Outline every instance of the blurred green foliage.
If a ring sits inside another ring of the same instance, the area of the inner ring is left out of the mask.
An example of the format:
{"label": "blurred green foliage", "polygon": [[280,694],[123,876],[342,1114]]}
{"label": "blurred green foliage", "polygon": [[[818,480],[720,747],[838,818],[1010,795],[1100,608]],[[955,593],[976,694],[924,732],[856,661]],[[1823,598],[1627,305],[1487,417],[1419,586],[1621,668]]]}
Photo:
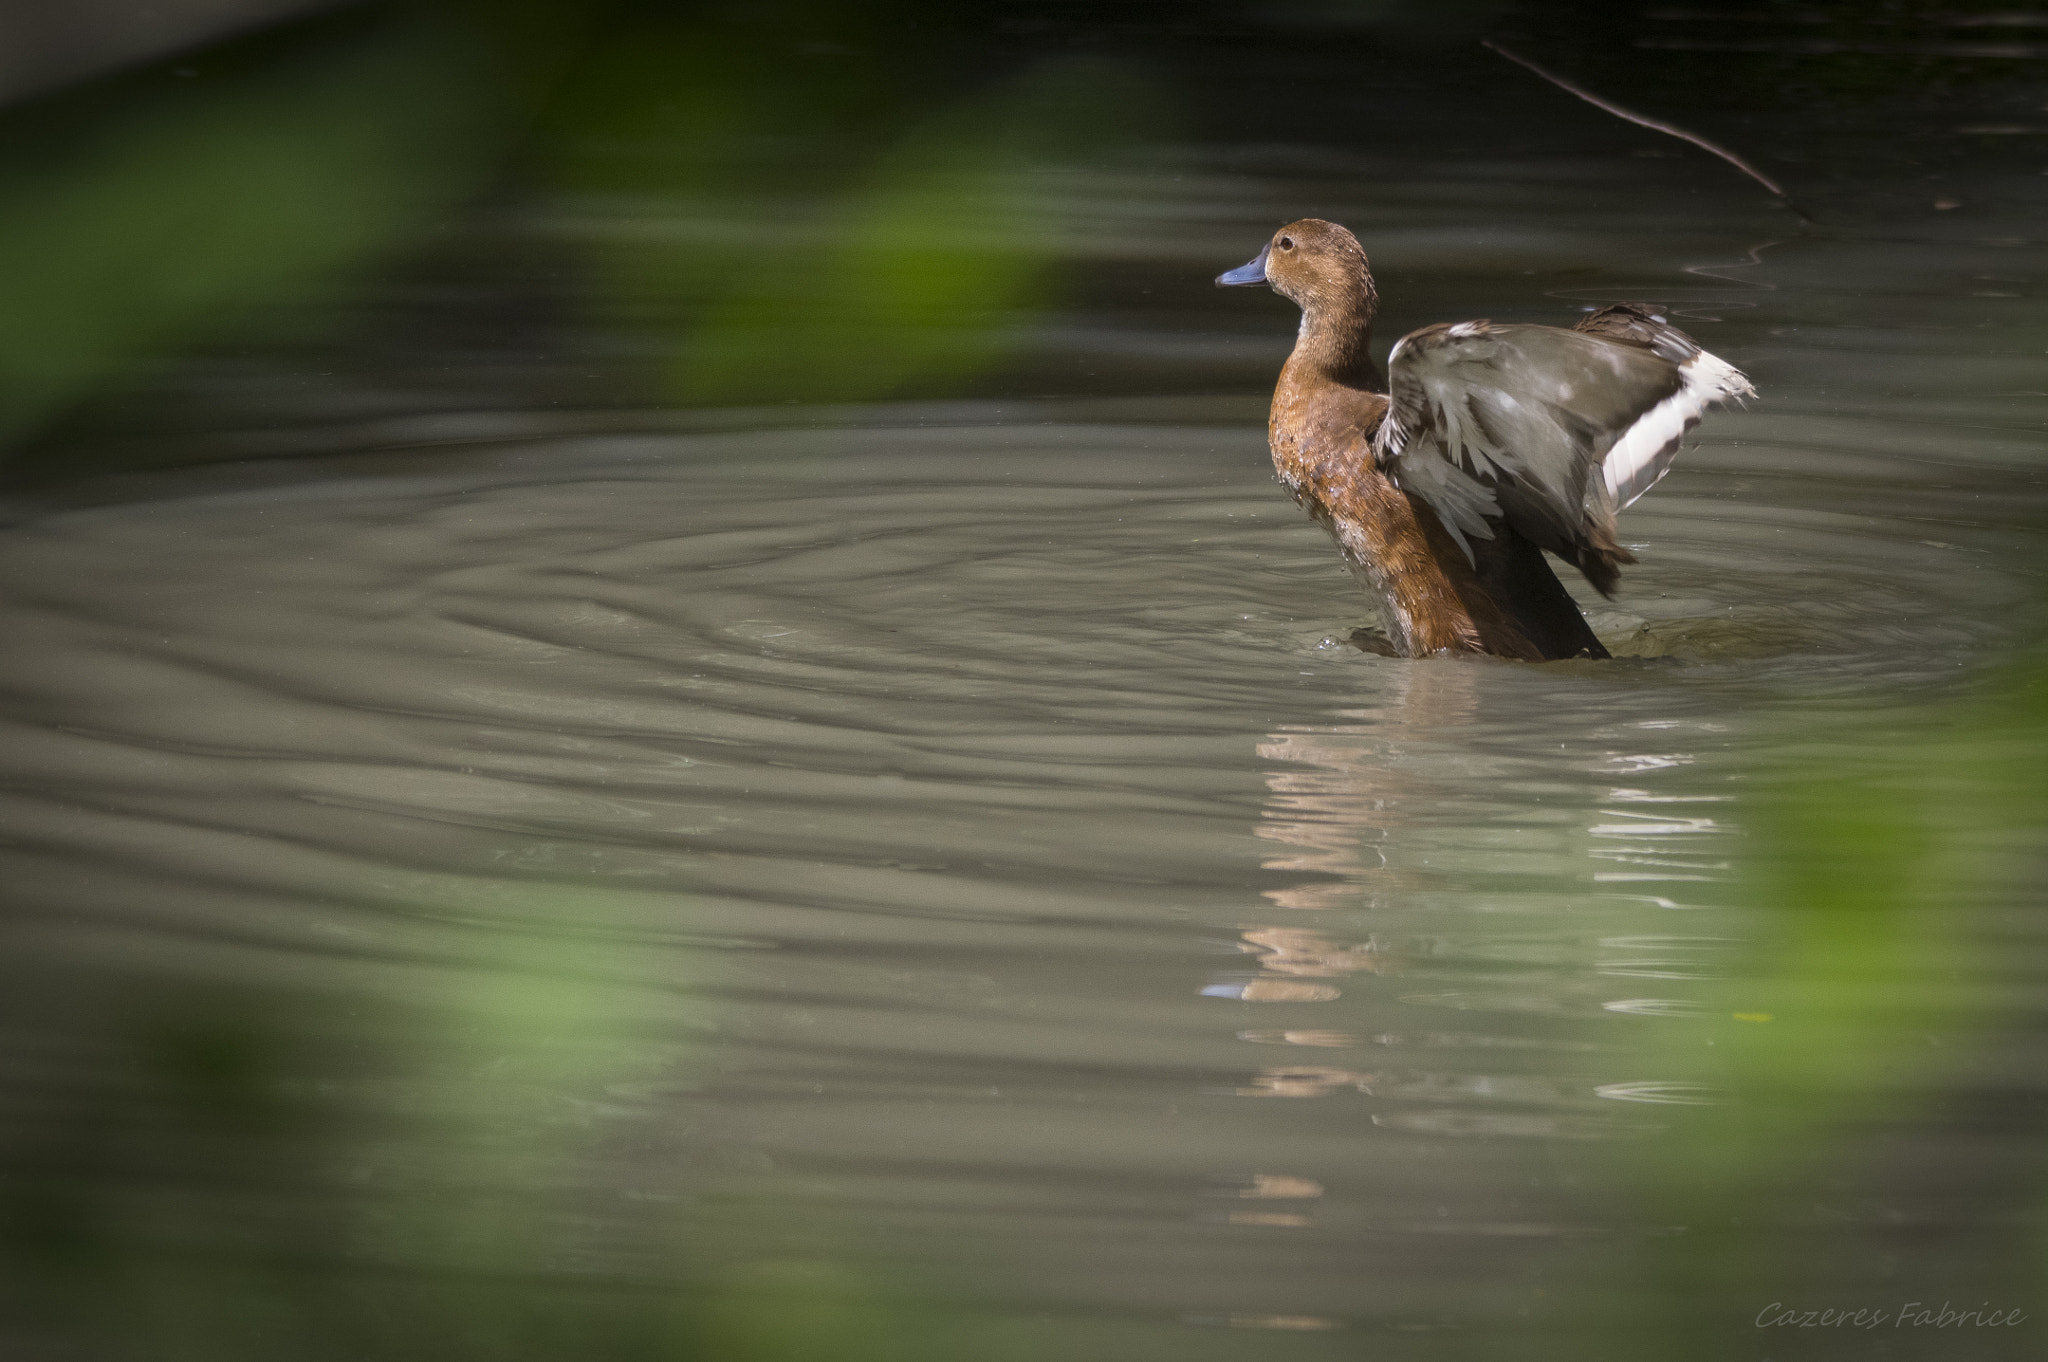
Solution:
{"label": "blurred green foliage", "polygon": [[890,146],[841,197],[822,206],[803,224],[775,223],[771,203],[731,205],[749,228],[722,250],[693,250],[694,279],[705,300],[676,345],[673,390],[686,401],[853,400],[883,395],[917,383],[964,381],[999,358],[1015,316],[1052,298],[1049,272],[1061,249],[1039,171],[1055,156],[1107,140],[1129,106],[1142,105],[1145,93],[1099,62],[1051,63],[923,121]]}
{"label": "blurred green foliage", "polygon": [[0,291],[10,302],[0,341],[0,440],[19,439],[133,361],[293,314],[373,264],[426,242],[459,206],[510,176],[543,193],[635,194],[664,200],[643,215],[675,230],[589,242],[582,300],[607,325],[635,319],[667,354],[667,395],[692,404],[859,398],[965,380],[997,360],[1019,314],[1052,298],[1060,244],[1044,212],[1047,165],[1117,144],[1160,119],[1159,96],[1130,72],[1102,60],[962,62],[928,5],[867,5],[848,0],[777,4],[609,5],[537,0],[511,6],[392,1],[288,27],[0,115]]}
{"label": "blurred green foliage", "polygon": [[435,964],[355,962],[312,989],[45,959],[12,935],[0,980],[0,1032],[15,1048],[14,1095],[38,1089],[19,1047],[45,1045],[62,1056],[33,1105],[13,1109],[0,1137],[0,1336],[11,1348],[142,1362],[266,1362],[277,1358],[502,1362],[519,1358],[938,1359],[979,1352],[959,1326],[840,1259],[774,1251],[774,1215],[741,1208],[706,1252],[691,1203],[717,1180],[682,1160],[641,1162],[633,1202],[586,1180],[614,1148],[637,1160],[686,1110],[673,1096],[692,1087],[690,979],[645,977],[628,939],[604,929],[616,905],[542,886],[506,887],[497,928],[456,933]]}
{"label": "blurred green foliage", "polygon": [[440,25],[320,25],[319,40],[237,54],[201,80],[165,72],[16,110],[0,127],[0,295],[7,299],[6,326],[0,326],[0,438],[16,437],[60,411],[119,365],[227,325],[249,309],[303,300],[307,289],[407,238],[477,187],[489,153],[502,147],[509,104],[503,82],[474,46]]}
{"label": "blurred green foliage", "polygon": [[[1957,1117],[1929,1102],[1967,1103],[1981,1076],[2001,1062],[1991,1048],[2027,1031],[2027,1004],[1999,956],[2006,914],[2035,905],[2044,867],[2040,829],[2048,824],[2048,686],[2039,652],[2003,669],[1980,697],[1884,711],[1816,708],[1784,719],[1785,742],[1748,774],[1744,821],[1752,830],[1740,862],[1747,937],[1699,1016],[1644,1026],[1634,1062],[1715,1093],[1714,1105],[1689,1109],[1637,1149],[1626,1184],[1639,1216],[1664,1229],[1553,1305],[1566,1335],[1633,1341],[1666,1357],[1712,1359],[1758,1336],[1730,1337],[1730,1321],[1774,1302],[1895,1309],[1901,1302],[1879,1295],[1895,1255],[1929,1235],[1893,1183],[1913,1180],[1906,1143],[1887,1149],[1872,1132],[1950,1125]],[[2032,1306],[2048,1262],[2037,1224],[2048,1207],[2048,1159],[2027,1168],[1960,1170],[1956,1179],[2006,1207],[2012,1232],[1964,1236],[1915,1268],[1910,1294]],[[1976,1337],[1986,1357],[2014,1339]]]}

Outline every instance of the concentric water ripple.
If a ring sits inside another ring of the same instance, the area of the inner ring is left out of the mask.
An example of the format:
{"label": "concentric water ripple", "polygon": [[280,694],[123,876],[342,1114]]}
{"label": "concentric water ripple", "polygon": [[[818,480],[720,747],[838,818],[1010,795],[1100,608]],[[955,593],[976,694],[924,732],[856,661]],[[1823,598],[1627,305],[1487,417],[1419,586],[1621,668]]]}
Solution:
{"label": "concentric water ripple", "polygon": [[[1638,1072],[1610,1028],[1700,1015],[1690,988],[1718,977],[1734,933],[1722,892],[1745,811],[1729,763],[1761,738],[1757,706],[1876,686],[1901,698],[1964,678],[2013,599],[2011,503],[1984,509],[2011,456],[2000,436],[1959,436],[1935,475],[1896,419],[1808,410],[1795,398],[1716,422],[1713,439],[1624,523],[1643,559],[1616,602],[1589,602],[1619,661],[1546,665],[1381,659],[1348,642],[1369,615],[1326,542],[1271,481],[1256,430],[949,408],[930,424],[802,431],[553,434],[297,470],[173,474],[72,509],[28,510],[2,540],[7,873],[26,903],[16,940],[55,956],[172,961],[199,978],[296,977],[425,1001],[494,960],[601,979],[639,1036],[695,1037],[685,1054],[648,1050],[577,1107],[584,1126],[665,1132],[725,1186],[847,1210],[924,1262],[962,1251],[1070,1311],[1337,1323],[1491,1278],[1527,1244],[1607,1233],[1527,1190],[1523,1147],[1635,1139],[1712,1097],[1680,1076]],[[618,1255],[620,1235],[595,1229],[564,1254]],[[586,1178],[645,1183],[631,1158]]]}

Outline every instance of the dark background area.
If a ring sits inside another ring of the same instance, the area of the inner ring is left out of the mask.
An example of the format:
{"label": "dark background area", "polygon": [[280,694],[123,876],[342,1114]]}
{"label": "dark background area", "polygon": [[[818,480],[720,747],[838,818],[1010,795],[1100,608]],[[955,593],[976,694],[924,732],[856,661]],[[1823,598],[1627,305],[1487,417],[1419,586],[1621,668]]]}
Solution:
{"label": "dark background area", "polygon": [[[10,432],[12,477],[36,482],[158,457],[136,446],[220,416],[180,408],[217,388],[165,363],[201,355],[230,386],[295,365],[302,383],[343,372],[413,404],[750,406],[956,394],[1178,391],[1214,383],[1202,372],[1137,371],[961,337],[1067,309],[1139,304],[1191,331],[1207,321],[1206,275],[1150,266],[1143,242],[957,245],[949,206],[987,191],[943,187],[968,165],[1012,167],[1002,192],[1029,191],[1030,164],[1106,164],[1159,150],[1226,152],[1249,175],[1353,160],[1361,186],[1446,158],[1534,163],[1558,155],[1682,167],[1642,191],[1727,190],[1737,173],[1694,148],[1609,117],[1478,46],[1488,36],[1615,100],[1734,147],[1786,184],[1826,230],[1930,205],[1955,182],[2039,157],[2048,11],[2013,4],[1990,12],[1932,3],[1762,3],[1733,8],[1649,3],[1125,3],[468,4],[444,2],[334,6],[212,43],[224,7],[194,7],[192,45],[131,65],[132,27],[118,6],[84,9],[17,89],[76,71],[97,39],[108,72],[0,113],[0,284],[15,302],[0,341],[0,429]],[[676,217],[723,220],[691,242],[671,229],[574,235],[530,230],[537,207],[575,201],[617,221],[666,196]]]}

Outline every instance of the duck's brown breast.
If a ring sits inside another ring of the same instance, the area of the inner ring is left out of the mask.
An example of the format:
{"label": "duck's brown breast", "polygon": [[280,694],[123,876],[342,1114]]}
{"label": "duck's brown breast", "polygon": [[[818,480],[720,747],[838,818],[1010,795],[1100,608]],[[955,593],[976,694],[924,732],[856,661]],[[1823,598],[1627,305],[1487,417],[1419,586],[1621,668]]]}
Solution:
{"label": "duck's brown breast", "polygon": [[1386,396],[1331,383],[1301,384],[1284,372],[1269,420],[1269,440],[1277,472],[1310,514],[1330,532],[1362,580],[1381,600],[1392,643],[1406,656],[1423,656],[1443,652],[1476,652],[1540,660],[1543,655],[1485,590],[1466,557],[1426,505],[1406,495],[1377,466],[1368,443],[1388,407]]}

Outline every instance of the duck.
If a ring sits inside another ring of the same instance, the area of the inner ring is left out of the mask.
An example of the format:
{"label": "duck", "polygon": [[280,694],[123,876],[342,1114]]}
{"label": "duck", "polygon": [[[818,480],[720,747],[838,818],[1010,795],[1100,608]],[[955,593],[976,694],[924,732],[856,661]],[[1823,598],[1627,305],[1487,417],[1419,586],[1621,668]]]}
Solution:
{"label": "duck", "polygon": [[1570,328],[1476,320],[1423,326],[1394,343],[1383,372],[1370,353],[1378,296],[1368,259],[1356,236],[1337,223],[1311,218],[1282,226],[1250,262],[1216,277],[1218,287],[1266,285],[1301,308],[1299,338],[1280,373],[1270,409],[1268,438],[1276,473],[1310,515],[1328,531],[1381,613],[1390,651],[1404,658],[1480,654],[1535,662],[1610,656],[1544,554],[1575,567],[1604,598],[1614,596],[1622,567],[1638,560],[1616,537],[1615,517],[1662,479],[1710,406],[1757,395],[1746,375],[1703,349],[1652,303],[1617,303],[1594,310]]}

